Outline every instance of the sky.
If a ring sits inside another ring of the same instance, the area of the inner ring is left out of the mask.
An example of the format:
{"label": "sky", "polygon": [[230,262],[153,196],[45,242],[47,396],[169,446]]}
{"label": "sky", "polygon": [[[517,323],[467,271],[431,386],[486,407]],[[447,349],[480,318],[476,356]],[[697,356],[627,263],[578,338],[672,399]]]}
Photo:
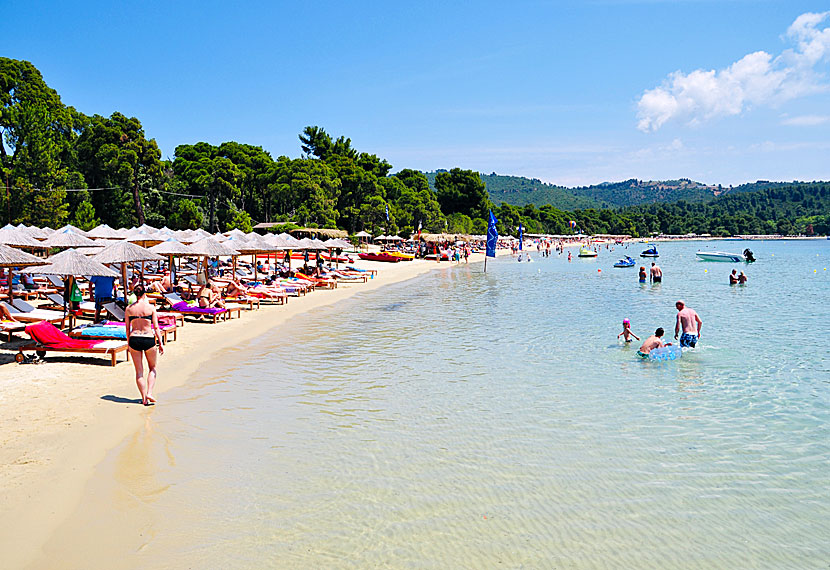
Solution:
{"label": "sky", "polygon": [[89,115],[120,113],[138,118],[165,158],[174,158],[177,144],[234,141],[260,146],[276,156],[300,157],[299,133],[308,125],[319,125],[334,137],[347,136],[355,148],[387,159],[396,171],[406,167],[426,171],[453,167],[535,178],[572,187],[627,179],[658,180],[685,178],[723,186],[758,180],[830,180],[830,2],[791,0],[654,0],[419,2],[211,2],[55,2],[0,0],[3,17],[0,56],[31,61],[66,103]]}

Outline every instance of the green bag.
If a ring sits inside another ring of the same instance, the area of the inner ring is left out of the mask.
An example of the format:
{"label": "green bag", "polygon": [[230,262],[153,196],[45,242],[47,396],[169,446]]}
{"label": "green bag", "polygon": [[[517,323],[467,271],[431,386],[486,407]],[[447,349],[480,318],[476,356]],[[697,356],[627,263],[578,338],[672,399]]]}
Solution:
{"label": "green bag", "polygon": [[83,301],[83,298],[80,290],[77,285],[77,281],[73,281],[72,286],[70,297],[70,301],[79,303]]}

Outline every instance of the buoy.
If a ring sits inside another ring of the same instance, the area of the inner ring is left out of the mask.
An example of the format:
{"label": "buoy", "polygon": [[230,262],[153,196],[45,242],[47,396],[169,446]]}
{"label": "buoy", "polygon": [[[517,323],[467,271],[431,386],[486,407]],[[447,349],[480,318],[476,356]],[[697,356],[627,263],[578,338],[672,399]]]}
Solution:
{"label": "buoy", "polygon": [[601,269],[598,268],[598,272],[601,273]]}
{"label": "buoy", "polygon": [[707,273],[708,273],[708,269],[705,269],[704,272]]}

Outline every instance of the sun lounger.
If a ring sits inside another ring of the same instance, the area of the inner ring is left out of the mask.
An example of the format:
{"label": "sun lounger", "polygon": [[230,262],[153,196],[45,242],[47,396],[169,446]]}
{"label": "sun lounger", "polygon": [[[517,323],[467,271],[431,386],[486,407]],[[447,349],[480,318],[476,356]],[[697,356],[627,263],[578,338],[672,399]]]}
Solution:
{"label": "sun lounger", "polygon": [[[202,308],[197,305],[190,305],[175,293],[164,294],[165,298],[170,305],[170,310],[185,315],[211,318],[214,324],[221,320],[227,320],[230,316],[231,311],[226,308]],[[237,308],[240,316],[241,316],[241,310]]]}
{"label": "sun lounger", "polygon": [[23,351],[35,351],[39,357],[43,357],[47,351],[80,353],[87,354],[103,354],[110,355],[112,367],[116,365],[118,352],[126,352],[128,361],[130,356],[127,352],[127,342],[118,340],[95,340],[73,339],[62,332],[53,325],[45,321],[27,325],[25,331],[35,342],[20,348],[15,358],[17,362],[22,362],[25,358]]}
{"label": "sun lounger", "polygon": [[[125,322],[125,311],[115,302],[103,304],[104,310],[111,316],[113,321],[121,322]],[[179,326],[184,326],[184,317],[180,313],[157,311],[160,324],[162,323],[164,319],[172,319],[172,324]]]}
{"label": "sun lounger", "polygon": [[56,311],[41,309],[36,309],[30,305],[21,300],[15,300],[18,305],[27,307],[31,310],[25,310],[4,301],[0,302],[6,307],[16,320],[23,322],[32,322],[47,321],[51,323],[60,323],[62,328],[67,319],[72,320],[71,315]]}
{"label": "sun lounger", "polygon": [[[84,325],[73,328],[68,334],[71,338],[94,339],[109,339],[126,340],[126,329],[125,322],[121,321],[104,321],[99,323]],[[159,330],[162,337],[162,341],[166,344],[171,333],[174,341],[178,333],[175,316],[169,319],[165,319],[165,323],[159,322]]]}
{"label": "sun lounger", "polygon": [[0,332],[7,334],[7,341],[11,342],[13,333],[23,332],[27,323],[25,323],[14,321],[0,321]]}

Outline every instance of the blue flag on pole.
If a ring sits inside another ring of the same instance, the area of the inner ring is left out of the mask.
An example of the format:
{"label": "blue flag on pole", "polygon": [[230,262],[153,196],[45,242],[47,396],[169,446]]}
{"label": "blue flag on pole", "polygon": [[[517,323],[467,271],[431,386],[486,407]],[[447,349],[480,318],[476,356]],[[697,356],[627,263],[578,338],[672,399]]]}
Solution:
{"label": "blue flag on pole", "polygon": [[491,210],[489,213],[489,220],[486,245],[486,257],[496,257],[496,246],[498,238],[498,233],[496,228],[497,220]]}
{"label": "blue flag on pole", "polygon": [[522,251],[523,249],[523,228],[521,222],[519,225],[519,250]]}
{"label": "blue flag on pole", "polygon": [[389,212],[388,203],[385,208],[385,212],[387,221],[389,221]]}

